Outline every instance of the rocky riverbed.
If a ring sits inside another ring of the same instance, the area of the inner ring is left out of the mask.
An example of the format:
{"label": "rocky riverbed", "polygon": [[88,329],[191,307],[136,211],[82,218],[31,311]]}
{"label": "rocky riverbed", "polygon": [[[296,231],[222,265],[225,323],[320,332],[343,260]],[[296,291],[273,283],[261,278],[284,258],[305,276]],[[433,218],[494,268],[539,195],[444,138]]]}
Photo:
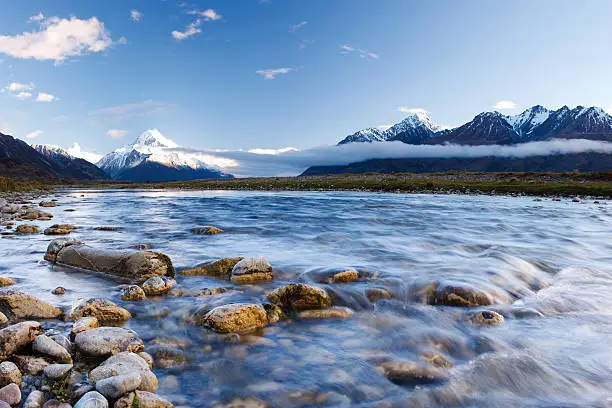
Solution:
{"label": "rocky riverbed", "polygon": [[612,366],[606,346],[592,343],[612,333],[609,231],[610,215],[607,202],[590,200],[342,193],[280,193],[62,190],[55,192],[14,193],[0,197],[0,407],[168,407],[461,406],[609,406],[612,389]]}

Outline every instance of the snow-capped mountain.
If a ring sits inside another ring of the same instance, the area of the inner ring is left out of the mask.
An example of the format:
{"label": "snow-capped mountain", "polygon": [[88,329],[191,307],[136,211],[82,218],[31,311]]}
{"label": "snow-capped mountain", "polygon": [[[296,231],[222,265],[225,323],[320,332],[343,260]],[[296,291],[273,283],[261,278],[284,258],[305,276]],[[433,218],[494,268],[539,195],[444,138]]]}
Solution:
{"label": "snow-capped mountain", "polygon": [[69,178],[86,179],[104,179],[109,178],[107,174],[95,165],[83,159],[75,157],[65,150],[57,146],[38,144],[34,144],[30,146],[46,159],[60,176]]}
{"label": "snow-capped mountain", "polygon": [[524,140],[528,140],[532,137],[532,132],[549,118],[550,114],[550,111],[541,105],[537,105],[526,110],[520,114],[513,116],[506,116],[506,119],[513,128],[516,133]]}
{"label": "snow-capped mountain", "polygon": [[387,141],[387,133],[386,133],[390,126],[381,126],[379,127],[363,129],[345,138],[337,144],[343,144],[360,142],[361,143],[378,142]]}
{"label": "snow-capped mountain", "polygon": [[97,164],[102,169],[108,173],[114,179],[134,181],[157,181],[184,180],[208,178],[227,178],[232,176],[210,168],[196,157],[192,157],[179,151],[172,150],[180,147],[177,143],[166,137],[156,129],[146,131],[139,136],[133,144],[123,146],[104,156]]}
{"label": "snow-capped mountain", "polygon": [[429,140],[429,144],[440,144],[449,143],[471,145],[504,144],[512,144],[520,142],[520,137],[516,132],[505,116],[497,112],[485,112],[478,115],[471,121],[455,129],[446,135]]}

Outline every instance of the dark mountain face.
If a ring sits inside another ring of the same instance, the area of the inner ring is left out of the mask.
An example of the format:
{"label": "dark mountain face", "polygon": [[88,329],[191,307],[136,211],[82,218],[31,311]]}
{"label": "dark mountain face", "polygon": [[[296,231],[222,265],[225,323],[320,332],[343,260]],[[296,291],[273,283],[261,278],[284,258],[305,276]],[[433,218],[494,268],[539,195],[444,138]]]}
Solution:
{"label": "dark mountain face", "polygon": [[233,176],[217,171],[205,168],[195,169],[184,167],[178,168],[170,166],[157,162],[145,160],[137,166],[125,169],[113,178],[118,180],[142,182],[149,181],[157,182],[170,181],[183,181],[200,179],[223,178],[233,178]]}
{"label": "dark mountain face", "polygon": [[37,145],[32,147],[47,160],[58,174],[62,177],[68,178],[98,180],[107,179],[110,177],[105,172],[93,164],[85,160],[71,156],[69,153],[62,149],[43,145]]}
{"label": "dark mountain face", "polygon": [[586,108],[579,106],[571,110],[566,105],[560,109],[551,113],[548,119],[545,121],[533,131],[533,140],[548,140],[553,138],[572,139],[582,139],[612,141],[612,117],[600,108],[594,107]]}
{"label": "dark mountain face", "polygon": [[444,135],[430,139],[425,143],[430,144],[442,144],[449,143],[465,145],[515,144],[521,141],[520,137],[503,115],[497,112],[486,112],[478,115],[470,122]]}
{"label": "dark mountain face", "polygon": [[58,174],[51,164],[40,154],[26,143],[20,140],[4,134],[0,133],[0,175],[20,179],[38,179],[57,178]]}

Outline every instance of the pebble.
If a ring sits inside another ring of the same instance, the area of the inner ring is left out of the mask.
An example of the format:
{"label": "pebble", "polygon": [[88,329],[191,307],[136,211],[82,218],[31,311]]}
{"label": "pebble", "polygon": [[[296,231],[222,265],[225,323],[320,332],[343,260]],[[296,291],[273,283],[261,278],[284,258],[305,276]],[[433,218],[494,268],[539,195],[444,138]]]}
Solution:
{"label": "pebble", "polygon": [[0,387],[3,387],[11,383],[18,385],[20,385],[22,381],[22,375],[18,367],[12,362],[8,361],[3,361],[5,362],[0,363]]}

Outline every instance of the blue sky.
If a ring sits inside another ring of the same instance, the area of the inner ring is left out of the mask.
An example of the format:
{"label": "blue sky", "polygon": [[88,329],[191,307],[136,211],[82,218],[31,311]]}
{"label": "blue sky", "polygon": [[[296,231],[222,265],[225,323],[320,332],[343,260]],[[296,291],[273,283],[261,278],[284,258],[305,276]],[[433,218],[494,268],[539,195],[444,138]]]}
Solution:
{"label": "blue sky", "polygon": [[[186,2],[173,0],[107,1],[18,1],[4,0],[0,22],[0,129],[31,142],[68,146],[77,141],[87,151],[107,152],[133,140],[147,128],[157,128],[181,145],[201,149],[305,148],[333,144],[348,134],[365,127],[387,124],[403,119],[399,107],[427,109],[438,124],[455,125],[467,122],[479,111],[490,110],[500,101],[511,101],[520,108],[503,112],[512,113],[537,103],[550,107],[583,105],[612,106],[610,52],[612,2],[605,0],[584,2],[557,0],[524,1],[296,0],[234,0]],[[60,34],[52,38],[45,35],[52,31]]]}

